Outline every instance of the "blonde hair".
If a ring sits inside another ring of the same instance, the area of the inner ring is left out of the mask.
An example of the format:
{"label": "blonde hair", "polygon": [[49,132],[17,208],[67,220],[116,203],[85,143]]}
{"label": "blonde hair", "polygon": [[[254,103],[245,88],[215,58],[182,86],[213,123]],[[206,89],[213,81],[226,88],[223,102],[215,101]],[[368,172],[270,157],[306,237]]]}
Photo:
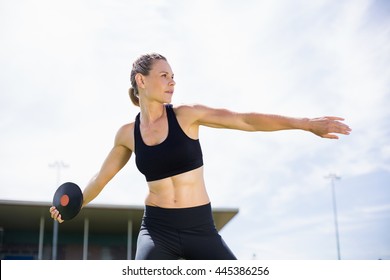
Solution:
{"label": "blonde hair", "polygon": [[145,76],[149,75],[149,73],[155,60],[163,60],[167,61],[167,59],[163,56],[157,53],[149,53],[151,54],[146,54],[142,55],[134,61],[131,72],[130,77],[131,86],[129,89],[129,95],[132,102],[135,106],[140,106],[139,103],[139,94],[138,87],[136,82],[135,75],[139,73]]}

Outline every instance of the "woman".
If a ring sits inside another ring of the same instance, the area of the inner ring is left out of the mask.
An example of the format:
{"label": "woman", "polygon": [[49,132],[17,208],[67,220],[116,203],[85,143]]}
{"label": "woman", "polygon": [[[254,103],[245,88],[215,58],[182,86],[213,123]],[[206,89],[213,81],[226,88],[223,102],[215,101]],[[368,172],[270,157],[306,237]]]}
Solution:
{"label": "woman", "polygon": [[[200,105],[188,105],[174,106],[170,105],[175,86],[174,75],[170,66],[165,57],[154,53],[141,56],[133,64],[130,80],[132,86],[129,91],[131,101],[141,109],[134,122],[122,126],[117,133],[113,147],[98,173],[91,180],[83,192],[85,206],[97,196],[108,182],[123,168],[134,151],[136,158],[136,166],[145,176],[149,189],[145,202],[145,210],[138,239],[136,259],[236,259],[215,228],[209,199],[204,182],[202,153],[198,138],[200,125],[211,127],[233,129],[247,131],[273,131],[289,129],[299,129],[309,131],[323,138],[339,139],[334,133],[349,135],[351,129],[341,122],[342,118],[334,117],[312,118],[297,118],[255,113],[237,113],[224,109],[215,109]],[[51,207],[50,212],[53,219],[63,222],[61,215],[55,207]]]}

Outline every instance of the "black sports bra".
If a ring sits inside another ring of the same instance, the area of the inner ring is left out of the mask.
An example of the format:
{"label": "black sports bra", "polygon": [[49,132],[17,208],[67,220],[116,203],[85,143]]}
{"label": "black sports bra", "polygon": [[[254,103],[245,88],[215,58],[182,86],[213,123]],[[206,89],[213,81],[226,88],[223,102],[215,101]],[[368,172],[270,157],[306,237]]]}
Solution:
{"label": "black sports bra", "polygon": [[192,139],[184,133],[179,124],[171,104],[165,106],[167,112],[168,124],[168,137],[161,143],[153,146],[149,146],[144,143],[140,131],[140,113],[136,116],[134,129],[135,153],[136,157],[135,159],[136,165],[140,172],[144,174],[148,182],[165,178],[180,174],[197,168],[203,166],[203,161],[202,152],[199,140]]}

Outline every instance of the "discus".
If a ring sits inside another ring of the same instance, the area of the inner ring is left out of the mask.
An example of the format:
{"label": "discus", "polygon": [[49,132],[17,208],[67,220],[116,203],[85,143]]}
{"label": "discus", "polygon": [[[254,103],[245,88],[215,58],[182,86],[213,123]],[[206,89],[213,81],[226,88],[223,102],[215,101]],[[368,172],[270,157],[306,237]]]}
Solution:
{"label": "discus", "polygon": [[81,190],[77,184],[71,182],[67,182],[59,186],[54,195],[53,200],[53,204],[60,213],[62,220],[69,220],[73,218],[80,212],[83,201],[83,195]]}

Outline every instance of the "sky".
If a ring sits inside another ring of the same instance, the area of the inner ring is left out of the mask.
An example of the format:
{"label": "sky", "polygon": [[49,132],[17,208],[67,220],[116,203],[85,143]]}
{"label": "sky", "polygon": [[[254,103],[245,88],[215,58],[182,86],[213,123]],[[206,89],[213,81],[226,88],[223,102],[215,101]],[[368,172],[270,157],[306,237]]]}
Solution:
{"label": "sky", "polygon": [[[334,181],[341,258],[354,260],[367,259],[390,259],[390,3],[384,0],[308,1],[209,0],[205,1],[161,0],[140,1],[126,0],[104,0],[100,1],[0,0],[0,200],[12,200],[50,202],[59,183],[72,180],[83,188],[100,167],[112,146],[115,134],[122,125],[133,121],[139,109],[131,104],[127,93],[132,62],[141,54],[155,52],[164,54],[175,73],[176,86],[172,104],[194,103],[241,112],[258,112],[300,117],[340,116],[353,129],[352,133],[337,140],[324,139],[305,131],[247,132],[201,127],[200,138],[204,156],[206,185],[214,208],[237,208],[240,212],[219,232],[239,259],[294,260],[326,260],[337,259],[331,180],[326,178],[331,173],[341,178]],[[147,190],[145,179],[136,169],[133,156],[127,164],[92,203],[122,205],[143,205]]]}

